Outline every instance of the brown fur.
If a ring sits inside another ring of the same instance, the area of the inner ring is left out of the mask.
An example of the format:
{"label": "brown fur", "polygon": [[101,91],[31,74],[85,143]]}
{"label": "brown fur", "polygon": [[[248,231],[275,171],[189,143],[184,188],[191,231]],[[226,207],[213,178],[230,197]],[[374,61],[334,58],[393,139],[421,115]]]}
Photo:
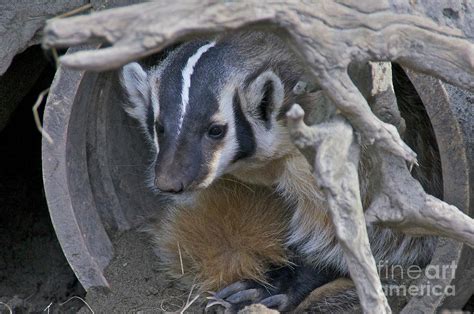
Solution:
{"label": "brown fur", "polygon": [[[224,177],[210,187],[199,193],[195,202],[190,206],[183,205],[170,208],[164,220],[152,224],[148,231],[152,234],[162,265],[173,278],[182,278],[181,283],[189,286],[194,283],[198,283],[202,291],[218,289],[243,278],[251,279],[265,283],[265,273],[271,265],[284,265],[288,263],[285,244],[289,214],[284,203],[268,189],[244,184],[232,178]],[[181,269],[181,258],[183,265]]]}
{"label": "brown fur", "polygon": [[339,278],[312,291],[298,306],[292,313],[317,312],[345,313],[351,310],[351,312],[355,310],[354,305],[358,300],[358,299],[354,284],[349,278]]}

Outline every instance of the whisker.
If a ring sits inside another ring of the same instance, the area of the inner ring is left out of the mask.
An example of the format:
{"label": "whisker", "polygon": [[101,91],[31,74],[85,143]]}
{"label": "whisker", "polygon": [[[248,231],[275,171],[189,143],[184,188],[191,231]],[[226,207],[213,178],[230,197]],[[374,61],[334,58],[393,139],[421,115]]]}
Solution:
{"label": "whisker", "polygon": [[148,164],[111,164],[111,166],[124,167],[134,167],[145,166]]}
{"label": "whisker", "polygon": [[255,190],[254,190],[249,186],[242,182],[238,180],[234,180],[226,177],[223,177],[220,179],[225,180],[231,182],[237,183],[243,186],[249,190],[253,193],[255,193]]}

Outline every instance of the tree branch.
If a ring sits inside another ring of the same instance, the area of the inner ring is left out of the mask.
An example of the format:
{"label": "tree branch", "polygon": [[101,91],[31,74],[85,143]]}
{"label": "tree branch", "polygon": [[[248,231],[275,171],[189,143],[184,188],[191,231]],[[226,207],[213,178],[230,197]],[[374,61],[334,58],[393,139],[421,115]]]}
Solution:
{"label": "tree branch", "polygon": [[205,4],[197,0],[170,4],[165,1],[157,1],[95,13],[88,16],[82,16],[48,22],[43,43],[44,47],[76,45],[87,42],[103,41],[112,46],[95,51],[84,51],[62,57],[61,62],[68,67],[92,70],[104,70],[118,67],[130,61],[153,53],[178,40],[182,40],[199,33],[214,32],[249,27],[263,27],[284,30],[281,34],[292,46],[299,57],[307,63],[317,82],[326,89],[329,96],[365,139],[412,163],[416,163],[416,155],[402,141],[392,126],[385,124],[372,115],[366,102],[351,82],[346,73],[348,64],[354,60],[392,60],[447,80],[464,88],[474,88],[474,46],[460,30],[439,26],[426,16],[398,13],[387,1],[362,8],[355,1],[302,3],[297,1],[275,1],[263,2],[256,0],[241,2],[209,2]]}
{"label": "tree branch", "polygon": [[314,147],[316,154],[314,162],[315,179],[324,191],[328,202],[331,219],[335,227],[337,238],[343,250],[351,276],[357,289],[362,307],[365,313],[391,313],[379,279],[375,261],[370,248],[359,189],[358,168],[360,149],[349,123],[342,116],[337,116],[328,122],[310,127],[306,126],[303,120],[305,111],[298,105],[294,105],[287,115],[290,134],[295,143],[301,150],[308,146]]}

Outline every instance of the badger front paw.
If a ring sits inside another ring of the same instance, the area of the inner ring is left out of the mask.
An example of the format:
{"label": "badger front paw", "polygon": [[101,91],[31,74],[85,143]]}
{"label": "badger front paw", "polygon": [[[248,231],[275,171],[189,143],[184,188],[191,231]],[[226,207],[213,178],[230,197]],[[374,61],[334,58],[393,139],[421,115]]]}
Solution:
{"label": "badger front paw", "polygon": [[271,287],[266,287],[254,281],[238,281],[211,295],[208,299],[209,301],[206,307],[206,311],[214,311],[228,313],[235,313],[247,306],[253,304],[262,304],[268,307],[283,311],[288,307],[288,296],[281,294],[271,295],[274,289]]}
{"label": "badger front paw", "polygon": [[316,269],[308,265],[293,265],[276,269],[268,272],[269,285],[264,285],[261,283],[249,280],[244,280],[236,282],[211,295],[205,310],[218,310],[227,313],[236,313],[248,305],[257,303],[262,304],[269,308],[284,312],[290,311],[297,307],[313,290],[333,280],[338,277],[338,273],[327,269]]}

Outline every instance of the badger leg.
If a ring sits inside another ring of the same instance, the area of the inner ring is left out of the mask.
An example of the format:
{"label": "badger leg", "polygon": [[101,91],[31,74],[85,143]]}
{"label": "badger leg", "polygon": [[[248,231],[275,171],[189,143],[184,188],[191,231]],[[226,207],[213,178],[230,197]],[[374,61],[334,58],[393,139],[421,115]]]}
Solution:
{"label": "badger leg", "polygon": [[219,291],[209,298],[209,302],[206,308],[210,308],[219,305],[225,308],[227,312],[231,313],[236,312],[246,306],[255,303],[259,303],[276,310],[281,311],[290,311],[294,309],[315,289],[339,277],[338,273],[327,268],[321,269],[316,269],[309,265],[299,263],[291,266],[287,266],[272,270],[268,272],[267,276],[271,286],[266,286],[254,281],[247,280],[239,281],[228,286]]}

